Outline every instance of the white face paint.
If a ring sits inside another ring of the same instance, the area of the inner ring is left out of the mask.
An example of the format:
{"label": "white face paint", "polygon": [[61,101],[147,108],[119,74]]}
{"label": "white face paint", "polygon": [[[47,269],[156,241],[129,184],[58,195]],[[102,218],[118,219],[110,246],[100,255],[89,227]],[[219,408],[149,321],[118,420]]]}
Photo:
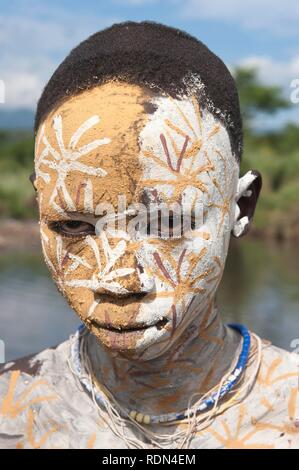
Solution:
{"label": "white face paint", "polygon": [[[55,133],[57,150],[51,145],[46,135],[44,126],[42,126],[37,143],[37,151],[38,153],[41,142],[45,145],[41,154],[40,154],[36,163],[36,178],[42,178],[46,184],[51,181],[51,176],[45,171],[50,170],[56,173],[56,181],[50,199],[51,206],[59,213],[63,214],[67,211],[76,211],[76,206],[67,189],[65,181],[70,172],[76,171],[86,175],[100,176],[105,176],[108,174],[102,169],[86,165],[78,160],[99,147],[110,143],[110,139],[106,138],[101,139],[97,139],[79,148],[78,143],[82,136],[91,128],[99,123],[99,116],[95,115],[86,120],[73,134],[70,139],[68,146],[65,145],[63,134],[62,116],[58,114],[53,118],[53,126]],[[85,209],[89,209],[92,205],[89,199],[92,188],[92,183],[88,179],[85,188]],[[61,201],[58,205],[56,199],[60,190],[63,195],[64,201],[64,208],[61,207]],[[43,172],[41,169],[42,166],[46,168]]]}
{"label": "white face paint", "polygon": [[[46,261],[60,289],[81,318],[108,348],[124,352],[129,352],[131,356],[146,359],[158,356],[177,340],[185,329],[196,319],[197,325],[213,299],[223,271],[231,231],[235,221],[239,166],[232,153],[228,134],[224,126],[209,111],[200,109],[194,98],[178,100],[167,97],[150,98],[157,108],[153,114],[147,114],[141,105],[147,98],[139,88],[121,84],[96,89],[83,96],[70,104],[74,109],[63,109],[49,117],[45,127],[41,127],[37,144],[36,166],[38,193],[41,210],[42,240]],[[147,237],[137,233],[134,238],[126,229],[112,236],[104,229],[98,233],[87,233],[79,239],[68,239],[50,227],[57,214],[68,220],[92,221],[93,227],[99,220],[98,205],[103,202],[115,202],[116,196],[132,194],[130,202],[139,203],[145,199],[147,204],[157,203],[180,204],[186,217],[190,208],[203,207],[203,218],[201,224],[176,238]],[[87,113],[92,106],[102,111],[99,116]],[[74,127],[73,118],[78,114],[79,118]]]}
{"label": "white face paint", "polygon": [[[154,100],[157,108],[140,135],[140,161],[144,170],[142,182],[143,189],[147,192],[149,201],[176,202],[180,200],[183,207],[189,207],[200,203],[203,208],[203,218],[201,226],[196,227],[190,238],[184,236],[177,240],[162,240],[157,243],[152,243],[145,240],[138,253],[138,259],[145,272],[154,279],[156,297],[153,301],[142,303],[137,320],[148,324],[163,318],[168,320],[166,327],[159,330],[155,327],[147,329],[138,343],[137,348],[145,351],[141,357],[146,358],[159,354],[169,347],[191,322],[206,309],[218,286],[224,267],[236,206],[235,198],[238,181],[239,166],[231,151],[229,136],[223,125],[206,110],[201,112],[195,100],[177,100],[161,97]],[[153,342],[154,346],[147,349]]]}

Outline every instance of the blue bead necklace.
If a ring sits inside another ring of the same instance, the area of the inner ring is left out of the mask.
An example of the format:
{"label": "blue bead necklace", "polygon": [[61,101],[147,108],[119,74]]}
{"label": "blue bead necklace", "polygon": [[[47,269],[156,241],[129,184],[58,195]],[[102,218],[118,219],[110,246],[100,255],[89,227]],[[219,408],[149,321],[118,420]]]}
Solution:
{"label": "blue bead necklace", "polygon": [[[198,405],[196,409],[180,412],[169,413],[160,415],[145,415],[134,410],[129,411],[125,414],[123,410],[120,410],[122,417],[127,418],[129,417],[141,424],[155,424],[182,420],[191,417],[200,412],[211,409],[217,400],[218,401],[228,394],[228,393],[239,380],[246,367],[250,349],[250,334],[248,329],[244,326],[240,324],[229,324],[228,326],[236,330],[242,335],[243,339],[242,349],[236,366],[234,370],[224,382],[219,390],[212,393]],[[93,393],[99,405],[105,408],[105,401],[107,400],[97,387],[93,387],[89,380],[82,376],[84,369],[82,366],[80,354],[80,343],[85,327],[82,323],[75,333],[74,340],[71,351],[73,366],[76,374],[89,393]]]}

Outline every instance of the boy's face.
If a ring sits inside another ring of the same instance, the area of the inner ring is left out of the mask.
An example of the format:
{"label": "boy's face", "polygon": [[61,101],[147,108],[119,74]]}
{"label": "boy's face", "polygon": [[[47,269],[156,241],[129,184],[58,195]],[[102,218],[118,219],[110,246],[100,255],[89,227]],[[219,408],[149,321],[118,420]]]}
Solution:
{"label": "boy's face", "polygon": [[[38,130],[35,155],[36,183],[40,213],[40,226],[43,249],[46,262],[59,289],[82,320],[106,348],[144,359],[156,357],[176,341],[189,324],[203,311],[207,311],[219,283],[222,274],[235,215],[239,168],[232,154],[228,134],[223,125],[191,98],[180,100],[150,94],[139,86],[110,82],[67,100],[48,116]],[[134,203],[154,213],[157,231],[151,237],[140,225],[133,231],[127,227],[135,213],[125,210]],[[161,216],[160,203],[168,205],[177,202],[182,209],[183,217],[190,221],[190,230],[175,231],[178,219],[174,212]],[[102,225],[103,203],[107,204],[110,219],[122,220],[122,227],[115,230]],[[170,233],[162,228],[170,222]],[[119,208],[120,197],[126,204]],[[194,217],[199,208],[202,217]]]}

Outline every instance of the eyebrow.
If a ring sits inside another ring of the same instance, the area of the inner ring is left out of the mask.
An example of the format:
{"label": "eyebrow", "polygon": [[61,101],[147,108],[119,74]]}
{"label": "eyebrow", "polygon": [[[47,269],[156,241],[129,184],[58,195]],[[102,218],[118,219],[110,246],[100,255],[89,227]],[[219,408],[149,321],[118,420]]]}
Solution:
{"label": "eyebrow", "polygon": [[44,218],[49,222],[58,221],[56,222],[67,220],[71,220],[73,219],[78,220],[82,220],[88,222],[95,221],[100,218],[97,216],[92,212],[84,211],[86,212],[74,211],[66,211],[63,213],[58,213],[53,210],[54,211],[49,214],[44,214]]}

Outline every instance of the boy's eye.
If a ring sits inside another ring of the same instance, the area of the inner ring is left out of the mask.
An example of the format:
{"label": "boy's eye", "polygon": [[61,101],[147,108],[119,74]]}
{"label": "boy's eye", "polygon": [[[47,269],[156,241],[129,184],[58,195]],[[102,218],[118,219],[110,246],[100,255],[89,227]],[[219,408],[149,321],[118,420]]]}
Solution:
{"label": "boy's eye", "polygon": [[95,233],[95,229],[94,225],[91,224],[83,221],[73,220],[69,220],[71,221],[65,221],[55,222],[51,224],[51,228],[59,233],[70,236],[84,236]]}

